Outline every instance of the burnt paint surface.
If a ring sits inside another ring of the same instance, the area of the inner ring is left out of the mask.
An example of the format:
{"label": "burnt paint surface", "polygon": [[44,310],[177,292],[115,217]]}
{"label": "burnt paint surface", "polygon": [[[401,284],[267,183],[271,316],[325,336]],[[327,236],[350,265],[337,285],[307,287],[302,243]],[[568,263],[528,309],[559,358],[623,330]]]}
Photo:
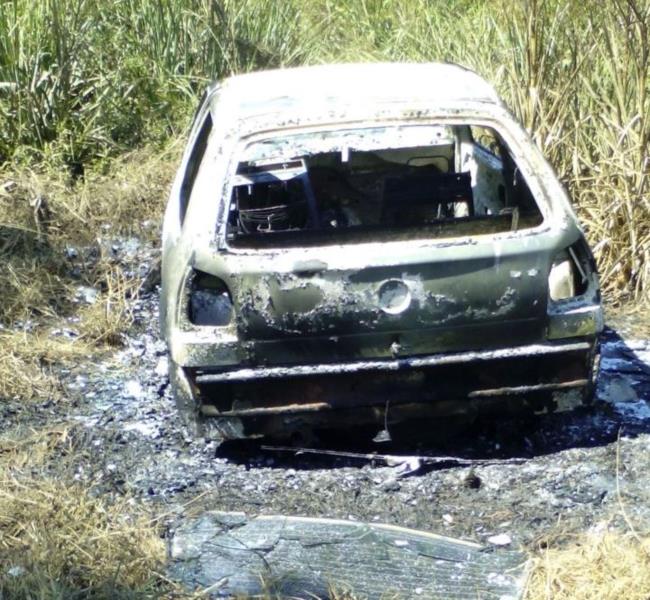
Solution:
{"label": "burnt paint surface", "polygon": [[412,355],[500,346],[507,335],[509,345],[539,342],[544,339],[546,320],[546,256],[538,252],[526,252],[502,258],[461,256],[454,262],[424,262],[419,264],[386,266],[368,266],[358,270],[327,270],[306,274],[257,272],[253,271],[233,276],[229,282],[237,316],[238,336],[254,362],[271,363],[317,361]]}

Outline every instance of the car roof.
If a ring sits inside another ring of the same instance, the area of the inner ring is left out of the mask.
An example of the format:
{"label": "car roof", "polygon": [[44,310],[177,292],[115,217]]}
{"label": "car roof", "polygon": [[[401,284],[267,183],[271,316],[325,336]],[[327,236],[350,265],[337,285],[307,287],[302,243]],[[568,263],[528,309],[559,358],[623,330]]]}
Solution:
{"label": "car roof", "polygon": [[345,103],[426,101],[432,106],[449,106],[462,101],[500,104],[500,100],[492,86],[474,72],[456,65],[444,63],[369,63],[365,64],[343,64],[311,66],[261,71],[230,77],[215,85],[214,91],[218,91],[218,105],[228,105],[229,111],[243,116],[284,111],[298,105],[316,105]]}

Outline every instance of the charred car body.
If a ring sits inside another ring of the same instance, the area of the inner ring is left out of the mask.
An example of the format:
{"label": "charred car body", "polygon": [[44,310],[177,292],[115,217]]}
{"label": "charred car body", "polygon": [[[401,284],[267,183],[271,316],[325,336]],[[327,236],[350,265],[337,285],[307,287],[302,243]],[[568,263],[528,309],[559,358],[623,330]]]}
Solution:
{"label": "charred car body", "polygon": [[458,66],[374,64],[309,67],[236,76],[210,87],[201,102],[167,208],[163,233],[161,324],[170,351],[170,379],[179,407],[196,422],[215,427],[222,437],[237,438],[270,432],[283,435],[320,424],[372,423],[501,407],[539,411],[567,409],[590,399],[597,370],[598,336],[603,324],[595,263],[565,192],[547,162],[483,79]]}

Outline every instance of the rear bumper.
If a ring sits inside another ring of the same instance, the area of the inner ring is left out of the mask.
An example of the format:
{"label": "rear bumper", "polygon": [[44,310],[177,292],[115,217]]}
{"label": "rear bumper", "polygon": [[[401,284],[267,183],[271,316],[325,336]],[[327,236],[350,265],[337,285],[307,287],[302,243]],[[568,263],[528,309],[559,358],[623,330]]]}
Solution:
{"label": "rear bumper", "polygon": [[[396,371],[406,368],[418,368],[443,364],[571,351],[571,346],[596,337],[603,328],[601,305],[573,302],[550,308],[545,324],[533,319],[486,322],[470,327],[449,325],[444,327],[421,328],[390,333],[378,332],[332,336],[296,336],[275,340],[244,340],[239,337],[235,326],[221,327],[196,327],[190,330],[175,329],[168,340],[172,360],[182,367],[213,374],[212,382],[241,381],[320,374],[352,373],[364,371]],[[475,351],[477,342],[489,350]],[[510,347],[499,348],[505,340]]]}
{"label": "rear bumper", "polygon": [[[229,382],[240,382],[256,380],[325,375],[330,375],[377,371],[401,371],[405,369],[418,369],[441,366],[479,363],[489,361],[513,359],[525,357],[540,357],[552,355],[590,352],[594,342],[581,341],[568,343],[536,344],[492,350],[437,354],[431,356],[403,358],[386,360],[353,361],[349,362],[235,369],[216,372],[200,371],[195,380],[197,384]],[[564,388],[566,382],[556,384]],[[555,385],[549,382],[548,386]]]}
{"label": "rear bumper", "polygon": [[[200,411],[203,415],[236,418],[295,418],[316,420],[328,414],[335,422],[379,420],[389,402],[392,416],[417,407],[432,416],[467,413],[479,406],[486,407],[505,401],[509,408],[520,406],[538,412],[572,409],[583,402],[593,387],[598,351],[597,339],[593,337],[567,342],[552,342],[480,351],[449,353],[399,359],[225,370],[184,369],[198,395]],[[274,424],[275,431],[285,429],[286,421]],[[359,409],[361,417],[344,417]]]}

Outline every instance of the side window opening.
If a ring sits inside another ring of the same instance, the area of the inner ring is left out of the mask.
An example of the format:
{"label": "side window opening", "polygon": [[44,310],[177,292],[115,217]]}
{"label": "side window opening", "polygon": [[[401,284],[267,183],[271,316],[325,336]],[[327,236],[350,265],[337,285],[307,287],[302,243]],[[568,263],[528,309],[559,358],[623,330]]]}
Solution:
{"label": "side window opening", "polygon": [[490,153],[496,157],[500,158],[503,145],[499,137],[492,128],[475,125],[471,125],[470,129],[472,140],[475,144],[485,151]]}
{"label": "side window opening", "polygon": [[541,223],[541,215],[532,194],[506,144],[495,130],[489,127],[472,125],[468,127],[470,138],[463,143],[466,148],[464,162],[472,174],[475,199],[475,214],[479,215],[509,214],[512,218],[513,229],[518,229],[520,216],[529,218],[533,215],[538,215]]}
{"label": "side window opening", "polygon": [[444,237],[506,231],[536,226],[542,222],[542,216],[523,178],[516,167],[512,169],[510,156],[496,132],[488,131],[493,137],[497,154],[476,143],[468,126],[430,125],[395,125],[363,129],[306,133],[255,142],[248,146],[239,162],[232,188],[227,228],[227,241],[235,246],[258,247]]}
{"label": "side window opening", "polygon": [[203,122],[197,135],[188,160],[180,191],[179,219],[182,227],[188,207],[191,194],[201,162],[207,146],[207,142],[212,128],[212,119],[209,111],[205,117]]}

